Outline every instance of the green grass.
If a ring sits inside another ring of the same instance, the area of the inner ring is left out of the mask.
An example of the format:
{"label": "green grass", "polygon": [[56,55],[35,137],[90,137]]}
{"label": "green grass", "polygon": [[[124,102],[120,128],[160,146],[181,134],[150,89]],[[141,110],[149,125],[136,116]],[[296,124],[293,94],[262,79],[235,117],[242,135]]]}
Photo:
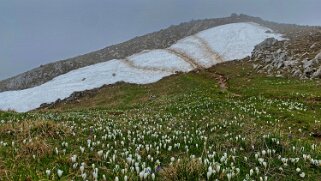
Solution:
{"label": "green grass", "polygon": [[[57,169],[63,170],[60,180],[83,180],[80,167],[83,162],[86,179],[93,180],[93,171],[98,168],[98,180],[115,180],[116,176],[122,181],[126,175],[130,180],[138,180],[145,174],[148,180],[152,180],[152,174],[155,174],[155,180],[207,180],[210,172],[209,180],[229,180],[258,180],[267,178],[269,180],[321,180],[321,151],[320,138],[311,135],[321,131],[320,81],[314,80],[300,80],[289,78],[276,78],[254,73],[249,63],[243,62],[230,62],[205,70],[168,77],[156,83],[147,85],[136,85],[121,83],[99,89],[97,93],[66,104],[61,103],[50,109],[45,109],[26,113],[0,112],[0,180],[58,180]],[[227,89],[221,90],[217,79],[219,74],[227,78]],[[71,157],[77,155],[76,162],[72,162]],[[46,176],[46,170],[50,170],[50,175]],[[209,167],[216,171],[209,172]],[[80,148],[85,148],[83,153]],[[133,163],[127,160],[135,160]]]}

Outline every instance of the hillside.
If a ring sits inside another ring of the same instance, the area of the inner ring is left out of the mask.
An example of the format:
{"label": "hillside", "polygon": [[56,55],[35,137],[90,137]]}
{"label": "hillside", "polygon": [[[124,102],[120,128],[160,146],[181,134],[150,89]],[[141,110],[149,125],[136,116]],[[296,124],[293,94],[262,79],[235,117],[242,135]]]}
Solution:
{"label": "hillside", "polygon": [[97,51],[65,60],[63,60],[41,66],[37,68],[8,79],[0,81],[0,92],[11,90],[17,90],[29,88],[40,85],[58,76],[79,68],[98,63],[114,59],[121,59],[147,49],[163,49],[169,47],[177,41],[185,37],[189,36],[206,29],[226,24],[240,22],[254,22],[272,29],[273,30],[291,37],[291,38],[301,36],[303,32],[308,33],[315,32],[316,30],[320,31],[320,28],[316,27],[309,27],[285,24],[281,24],[267,21],[254,17],[240,14],[242,15],[232,15],[231,17],[201,20],[197,20],[169,27],[169,28],[135,38],[126,42],[111,46],[105,48]]}
{"label": "hillside", "polygon": [[[12,91],[0,92],[0,110],[0,125],[0,180],[104,180],[127,181],[132,180],[155,181],[182,181],[209,180],[246,181],[255,180],[266,181],[321,180],[321,81],[317,75],[320,68],[321,34],[320,27],[299,26],[274,23],[243,15],[234,15],[226,18],[202,20],[185,23],[114,46],[118,53],[113,55],[106,49],[68,60],[46,65],[1,83],[6,86],[18,80],[24,80],[16,86],[7,87],[1,90],[28,89]],[[49,70],[51,75],[43,79],[37,76]],[[61,68],[71,62],[75,63],[65,68]]]}
{"label": "hillside", "polygon": [[168,77],[156,83],[144,85],[136,85],[121,83],[104,87],[71,101],[58,103],[48,108],[26,113],[0,112],[0,158],[0,177],[4,180],[39,180],[43,179],[62,180],[92,180],[96,178],[100,180],[155,180],[185,180],[245,180],[318,180],[321,176],[321,157],[320,132],[321,128],[320,81],[314,80],[300,80],[292,78],[278,78],[256,73],[248,60],[220,64],[207,70],[182,73]]}

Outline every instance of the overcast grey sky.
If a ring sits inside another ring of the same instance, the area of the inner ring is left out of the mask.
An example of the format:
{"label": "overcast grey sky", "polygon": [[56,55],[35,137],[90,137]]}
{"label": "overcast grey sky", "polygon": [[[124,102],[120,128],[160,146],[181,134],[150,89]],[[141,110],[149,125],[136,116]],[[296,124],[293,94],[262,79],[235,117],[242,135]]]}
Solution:
{"label": "overcast grey sky", "polygon": [[281,22],[312,25],[321,25],[321,0],[156,0],[37,0],[0,0],[0,80],[23,72],[43,64],[71,57],[102,48],[106,46],[124,41],[134,37],[158,30],[176,24],[194,19],[211,18],[228,16],[233,12],[246,14],[261,17],[265,19]]}

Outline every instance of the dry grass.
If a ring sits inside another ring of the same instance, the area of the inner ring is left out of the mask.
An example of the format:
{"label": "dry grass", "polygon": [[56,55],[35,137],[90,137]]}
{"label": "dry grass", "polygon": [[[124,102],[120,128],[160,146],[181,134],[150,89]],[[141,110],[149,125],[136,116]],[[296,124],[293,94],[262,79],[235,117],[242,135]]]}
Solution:
{"label": "dry grass", "polygon": [[160,180],[167,181],[176,181],[191,180],[195,180],[196,178],[200,178],[200,176],[203,172],[205,168],[203,168],[202,164],[199,160],[195,159],[191,161],[189,160],[185,160],[178,162],[175,163],[164,168],[160,171]]}
{"label": "dry grass", "polygon": [[27,121],[11,123],[7,123],[1,126],[0,129],[0,136],[4,136],[15,137],[17,141],[22,141],[23,139],[36,137],[49,138],[56,138],[64,135],[68,133],[70,131],[64,127],[52,121],[48,121],[38,120],[36,121]]}
{"label": "dry grass", "polygon": [[41,120],[33,121],[28,120],[26,121],[10,123],[3,124],[0,128],[0,137],[7,139],[15,140],[14,141],[16,145],[20,145],[17,150],[17,155],[15,159],[18,161],[22,159],[29,158],[36,156],[37,158],[41,158],[51,154],[53,149],[49,142],[50,142],[50,139],[58,139],[64,136],[69,133],[69,130],[65,127],[52,121],[45,121]]}
{"label": "dry grass", "polygon": [[19,150],[17,157],[18,158],[32,157],[34,155],[41,158],[50,154],[51,154],[53,149],[51,145],[49,145],[45,139],[41,139],[41,140],[38,139],[31,142],[24,144],[22,144]]}
{"label": "dry grass", "polygon": [[0,158],[0,181],[5,180],[5,178],[9,178],[9,172],[5,167],[4,163]]}

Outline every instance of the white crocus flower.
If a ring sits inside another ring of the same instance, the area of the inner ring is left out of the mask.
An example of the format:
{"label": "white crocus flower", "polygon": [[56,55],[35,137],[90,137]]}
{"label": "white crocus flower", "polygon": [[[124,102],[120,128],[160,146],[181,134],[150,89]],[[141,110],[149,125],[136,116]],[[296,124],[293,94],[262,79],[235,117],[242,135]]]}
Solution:
{"label": "white crocus flower", "polygon": [[77,155],[73,155],[71,158],[72,163],[75,163],[77,158]]}
{"label": "white crocus flower", "polygon": [[87,174],[86,173],[82,173],[81,176],[83,180],[86,180],[87,176]]}
{"label": "white crocus flower", "polygon": [[84,171],[84,165],[83,163],[80,167],[80,170],[82,174]]}
{"label": "white crocus flower", "polygon": [[100,158],[103,154],[103,150],[101,150],[97,152],[97,153]]}
{"label": "white crocus flower", "polygon": [[63,172],[62,170],[58,169],[57,172],[58,177],[60,178],[62,176]]}
{"label": "white crocus flower", "polygon": [[49,177],[51,173],[52,172],[48,169],[47,168],[46,173],[47,177]]}
{"label": "white crocus flower", "polygon": [[300,174],[299,174],[301,178],[304,178],[305,177],[305,173],[303,172]]}

